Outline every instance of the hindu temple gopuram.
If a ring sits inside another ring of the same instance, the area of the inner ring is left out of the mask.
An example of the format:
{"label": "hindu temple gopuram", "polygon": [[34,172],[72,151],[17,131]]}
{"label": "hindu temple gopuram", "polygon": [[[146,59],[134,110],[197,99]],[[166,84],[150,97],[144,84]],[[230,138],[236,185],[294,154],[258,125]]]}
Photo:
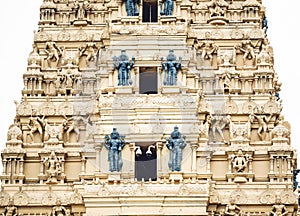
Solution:
{"label": "hindu temple gopuram", "polygon": [[16,103],[16,114],[7,133],[7,142],[1,152],[3,171],[1,175],[0,210],[3,216],[89,216],[112,215],[142,215],[261,216],[293,216],[297,214],[298,200],[296,192],[300,190],[295,182],[295,171],[297,167],[296,152],[290,142],[290,126],[281,113],[283,105],[280,95],[281,83],[274,69],[274,55],[267,37],[268,28],[265,8],[260,0],[48,0],[42,0],[39,13],[40,17],[33,41],[32,52],[28,54],[28,65],[23,74],[24,85],[21,100]]}

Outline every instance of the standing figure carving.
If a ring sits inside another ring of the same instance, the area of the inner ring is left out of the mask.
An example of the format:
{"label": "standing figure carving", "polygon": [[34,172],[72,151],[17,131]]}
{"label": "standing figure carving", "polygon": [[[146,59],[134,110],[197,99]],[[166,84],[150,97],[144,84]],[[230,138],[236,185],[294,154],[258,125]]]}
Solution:
{"label": "standing figure carving", "polygon": [[60,58],[62,54],[62,50],[57,46],[55,42],[47,42],[46,45],[45,51],[47,54],[46,60],[48,64],[49,67],[51,67],[51,62],[55,63],[56,67],[58,65]]}
{"label": "standing figure carving", "polygon": [[223,133],[223,129],[231,122],[231,118],[230,115],[224,116],[219,115],[215,115],[212,120],[211,125],[212,136],[214,143],[217,139],[217,132],[220,136],[222,141],[225,142],[225,138]]}
{"label": "standing figure carving", "polygon": [[126,2],[126,8],[127,16],[137,16],[139,15],[138,8],[139,0],[125,0]]}
{"label": "standing figure carving", "polygon": [[105,140],[104,145],[108,150],[109,171],[114,172],[116,171],[117,172],[121,171],[123,165],[122,156],[122,150],[124,147],[126,142],[124,141],[125,136],[120,136],[116,128],[113,128],[113,130],[110,135],[105,135]]}
{"label": "standing figure carving", "polygon": [[183,155],[182,151],[185,147],[187,145],[186,141],[186,137],[181,135],[181,134],[179,131],[177,125],[176,127],[175,125],[174,130],[171,134],[171,139],[168,137],[166,137],[166,145],[167,147],[170,151],[170,156],[168,164],[170,170],[173,171],[181,171],[182,153]]}
{"label": "standing figure carving", "polygon": [[44,158],[43,162],[45,166],[46,170],[46,174],[48,178],[47,183],[57,183],[57,179],[62,173],[62,166],[61,168],[62,163],[56,156],[54,151],[52,151],[49,157]]}
{"label": "standing figure carving", "polygon": [[165,0],[164,5],[164,6],[163,8],[161,3],[161,10],[160,14],[163,15],[169,16],[173,15],[174,5],[174,4],[173,0]]}
{"label": "standing figure carving", "polygon": [[[68,118],[65,115],[64,118],[65,118],[63,122],[64,128],[65,131],[66,129],[66,136],[67,142],[70,142],[70,136],[71,132],[74,132],[76,135],[76,142],[78,142],[80,137],[80,121],[83,121],[83,118],[80,116],[75,116]],[[71,122],[71,123],[68,122],[72,121]]]}
{"label": "standing figure carving", "polygon": [[30,117],[29,120],[29,124],[27,125],[30,130],[29,133],[30,139],[31,137],[31,141],[33,144],[34,140],[34,134],[37,130],[39,132],[41,140],[42,138],[44,122],[44,116],[43,118],[35,117]]}
{"label": "standing figure carving", "polygon": [[248,34],[244,40],[243,40],[241,45],[237,45],[235,48],[243,53],[244,53],[243,58],[244,63],[248,60],[252,60],[256,58],[255,52],[254,49],[257,45],[257,43],[253,43],[250,38]]}
{"label": "standing figure carving", "polygon": [[122,50],[121,53],[122,54],[118,57],[114,56],[113,58],[114,64],[114,68],[117,69],[118,69],[118,86],[127,86],[132,84],[131,76],[130,75],[130,71],[133,67],[135,60],[134,56],[133,58],[132,56],[132,61],[130,62],[128,57],[126,54],[126,50]]}
{"label": "standing figure carving", "polygon": [[[169,53],[167,57],[167,62],[162,62],[162,68],[164,71],[164,85],[173,86],[177,85],[177,78],[178,70],[181,69],[181,63],[182,59],[183,58],[179,57],[179,61],[180,62],[176,61],[176,55],[175,55],[173,50],[169,50]],[[163,57],[161,60],[163,61]]]}
{"label": "standing figure carving", "polygon": [[210,41],[211,34],[207,32],[205,35],[205,40],[201,42],[200,40],[197,40],[197,45],[196,43],[195,47],[197,51],[197,55],[201,55],[201,59],[204,60],[209,60],[210,64],[213,65],[213,54],[216,53],[219,48],[211,39]]}
{"label": "standing figure carving", "polygon": [[86,1],[76,1],[75,3],[76,17],[78,20],[82,20],[87,18],[87,12],[90,8],[89,2],[85,0]]}

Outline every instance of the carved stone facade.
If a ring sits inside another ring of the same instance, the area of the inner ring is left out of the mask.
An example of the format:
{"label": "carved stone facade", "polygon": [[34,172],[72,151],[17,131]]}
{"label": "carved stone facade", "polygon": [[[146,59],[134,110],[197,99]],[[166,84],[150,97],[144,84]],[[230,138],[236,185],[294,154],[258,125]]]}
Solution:
{"label": "carved stone facade", "polygon": [[297,211],[297,198],[294,192],[294,180],[293,171],[297,168],[296,153],[290,142],[290,126],[281,113],[282,106],[279,94],[281,84],[274,69],[273,52],[266,35],[265,8],[261,0],[168,0],[164,1],[106,0],[44,0],[40,8],[39,30],[34,33],[33,50],[29,55],[27,71],[23,74],[24,84],[21,101],[16,103],[16,116],[8,130],[6,148],[1,151],[3,170],[1,176],[0,209],[4,215],[62,215],[67,216],[138,215],[295,215]]}

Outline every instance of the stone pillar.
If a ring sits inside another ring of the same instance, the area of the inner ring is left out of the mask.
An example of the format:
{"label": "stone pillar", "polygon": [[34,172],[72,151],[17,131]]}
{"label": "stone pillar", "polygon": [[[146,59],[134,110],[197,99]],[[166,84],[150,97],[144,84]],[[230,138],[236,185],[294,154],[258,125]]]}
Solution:
{"label": "stone pillar", "polygon": [[157,162],[158,172],[158,176],[159,178],[162,173],[162,156],[163,142],[158,142],[156,143],[157,147],[157,151],[158,149],[157,154]]}
{"label": "stone pillar", "polygon": [[196,151],[198,147],[198,144],[196,143],[191,143],[190,146],[191,144],[192,154],[192,165],[191,169],[193,173],[196,173],[197,172],[196,159]]}
{"label": "stone pillar", "polygon": [[96,168],[95,172],[98,173],[102,172],[101,171],[101,156],[102,144],[101,146],[98,142],[95,146],[96,156]]}
{"label": "stone pillar", "polygon": [[82,157],[81,162],[81,174],[83,174],[83,176],[86,172],[86,157]]}
{"label": "stone pillar", "polygon": [[273,174],[274,172],[274,159],[271,155],[270,160],[270,173]]}
{"label": "stone pillar", "polygon": [[129,143],[130,153],[131,162],[130,167],[130,173],[134,174],[135,172],[135,143],[131,142],[133,143]]}

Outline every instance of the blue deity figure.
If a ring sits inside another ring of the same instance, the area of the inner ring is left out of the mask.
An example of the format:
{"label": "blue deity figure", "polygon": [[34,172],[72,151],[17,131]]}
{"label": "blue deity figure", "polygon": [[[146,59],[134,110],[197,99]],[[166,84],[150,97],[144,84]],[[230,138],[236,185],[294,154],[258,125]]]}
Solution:
{"label": "blue deity figure", "polygon": [[173,50],[170,50],[168,55],[167,58],[167,62],[162,62],[162,67],[164,71],[164,85],[174,86],[177,85],[177,78],[178,70],[181,69],[181,62],[182,58],[180,56],[179,58],[179,62],[176,61],[176,55],[175,55]]}
{"label": "blue deity figure", "polygon": [[132,84],[131,78],[130,75],[130,71],[132,68],[134,64],[135,59],[136,58],[132,57],[132,61],[130,62],[125,50],[122,50],[121,53],[122,54],[118,57],[114,56],[113,58],[114,62],[114,68],[117,69],[118,69],[118,86],[127,86]]}
{"label": "blue deity figure", "polygon": [[182,153],[182,151],[185,147],[187,145],[185,136],[181,136],[181,134],[178,130],[178,127],[176,126],[175,125],[174,130],[171,134],[171,139],[168,138],[170,137],[166,137],[166,145],[167,147],[170,151],[170,156],[168,164],[170,170],[173,171],[181,171]]}
{"label": "blue deity figure", "polygon": [[109,138],[109,135],[105,135],[105,140],[104,145],[108,150],[109,171],[113,172],[115,171],[119,172],[122,168],[123,164],[122,157],[122,150],[125,145],[125,143],[124,136],[120,136],[116,128],[113,128],[113,130]]}
{"label": "blue deity figure", "polygon": [[160,14],[163,15],[169,16],[173,15],[173,13],[174,5],[173,0],[165,0],[164,7],[163,9],[161,4],[161,10]]}
{"label": "blue deity figure", "polygon": [[138,6],[139,0],[125,0],[126,2],[126,8],[127,16],[138,16],[139,14],[138,10]]}

